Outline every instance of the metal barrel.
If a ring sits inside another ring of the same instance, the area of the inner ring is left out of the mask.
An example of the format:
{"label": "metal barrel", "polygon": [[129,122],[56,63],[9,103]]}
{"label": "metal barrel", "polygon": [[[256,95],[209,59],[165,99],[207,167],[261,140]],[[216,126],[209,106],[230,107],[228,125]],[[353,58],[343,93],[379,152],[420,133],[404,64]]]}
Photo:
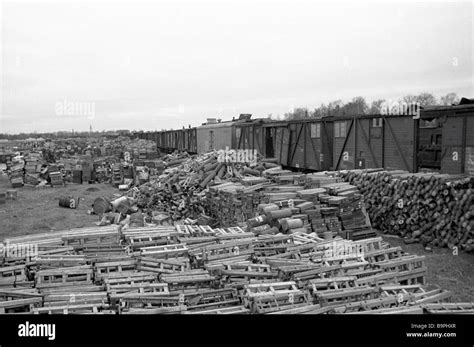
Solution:
{"label": "metal barrel", "polygon": [[122,201],[121,201],[116,208],[117,211],[123,214],[128,214],[130,211],[130,207],[131,209],[130,203],[126,200]]}
{"label": "metal barrel", "polygon": [[59,206],[62,207],[76,209],[78,204],[79,204],[79,199],[76,199],[72,196],[68,196],[66,197],[61,197],[59,200]]}
{"label": "metal barrel", "polygon": [[110,200],[104,197],[100,197],[96,199],[95,198],[93,205],[93,209],[95,214],[97,215],[101,215],[107,212],[110,212],[112,208]]}

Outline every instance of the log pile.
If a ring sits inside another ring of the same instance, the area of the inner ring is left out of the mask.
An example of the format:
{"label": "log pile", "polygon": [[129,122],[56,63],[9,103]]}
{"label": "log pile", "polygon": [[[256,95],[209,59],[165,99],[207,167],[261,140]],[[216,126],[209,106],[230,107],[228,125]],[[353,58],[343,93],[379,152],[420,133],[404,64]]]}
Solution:
{"label": "log pile", "polygon": [[473,203],[472,184],[470,178],[428,173],[420,173],[414,174],[395,171],[388,171],[366,172],[358,170],[341,173],[346,181],[356,186],[364,196],[367,204],[367,209],[374,227],[390,234],[400,235],[409,242],[420,242],[426,246],[430,245],[442,247],[456,248],[470,252],[474,251],[473,216]]}
{"label": "log pile", "polygon": [[168,213],[174,221],[188,218],[197,219],[204,219],[202,224],[208,224],[209,220],[204,207],[204,202],[209,186],[220,183],[240,180],[244,184],[254,184],[256,179],[261,181],[260,174],[265,168],[275,165],[270,163],[234,163],[222,161],[217,152],[212,152],[197,156],[182,155],[165,157],[167,168],[158,178],[139,187],[138,206],[145,211],[156,211]]}
{"label": "log pile", "polygon": [[[164,226],[133,228],[86,228],[6,239],[0,270],[0,313],[68,314],[72,313],[121,314],[236,314],[357,313],[466,312],[472,309],[473,303],[445,303],[451,293],[441,289],[430,289],[425,284],[426,269],[423,257],[407,254],[395,247],[391,247],[379,237],[355,241],[342,239],[338,236],[331,240],[322,240],[313,233],[304,233],[257,235],[238,227],[216,228],[200,225],[181,224],[176,226]],[[28,240],[34,246],[33,253],[24,252]]]}

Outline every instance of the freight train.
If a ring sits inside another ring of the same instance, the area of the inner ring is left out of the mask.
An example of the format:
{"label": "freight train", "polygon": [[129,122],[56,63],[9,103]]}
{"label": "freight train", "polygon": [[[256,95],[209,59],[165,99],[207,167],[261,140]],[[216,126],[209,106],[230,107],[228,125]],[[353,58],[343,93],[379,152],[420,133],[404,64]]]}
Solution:
{"label": "freight train", "polygon": [[159,150],[166,152],[177,150],[199,153],[222,149],[251,149],[268,158],[276,158],[278,163],[285,167],[308,171],[380,168],[413,172],[428,170],[451,174],[466,174],[474,176],[474,100],[463,98],[458,106],[439,106],[422,108],[416,116],[412,114],[400,115],[357,115],[286,121],[275,121],[267,119],[252,119],[250,114],[243,114],[237,119],[226,121],[211,119],[199,126],[167,131],[137,132],[132,135],[136,137],[155,141]]}

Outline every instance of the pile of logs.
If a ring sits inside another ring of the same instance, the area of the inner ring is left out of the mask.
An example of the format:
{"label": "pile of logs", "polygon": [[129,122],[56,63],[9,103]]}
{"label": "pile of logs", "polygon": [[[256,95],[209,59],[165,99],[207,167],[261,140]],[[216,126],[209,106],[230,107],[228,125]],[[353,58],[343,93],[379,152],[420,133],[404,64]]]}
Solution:
{"label": "pile of logs", "polygon": [[426,268],[423,257],[404,253],[400,248],[390,246],[379,237],[355,241],[342,239],[338,236],[331,240],[322,240],[313,233],[258,235],[238,227],[220,228],[191,224],[123,229],[111,227],[79,229],[11,238],[5,241],[0,272],[0,313],[68,314],[73,313],[118,314],[230,314],[357,313],[468,312],[473,310],[474,303],[446,303],[450,296],[449,292],[438,288],[432,289],[425,285]]}
{"label": "pile of logs", "polygon": [[245,180],[259,179],[262,171],[269,167],[274,167],[275,164],[263,162],[247,163],[233,163],[220,160],[219,153],[214,151],[209,153],[197,156],[185,156],[165,158],[167,163],[167,169],[158,178],[139,187],[138,206],[146,211],[160,211],[170,214],[173,220],[179,220],[187,218],[199,218],[207,215],[203,205],[208,186],[234,180],[247,181]]}
{"label": "pile of logs", "polygon": [[402,236],[409,242],[422,242],[425,246],[430,245],[453,248],[454,246],[471,253],[474,249],[474,237],[473,228],[474,222],[472,184],[470,178],[428,173],[410,173],[395,171],[381,171],[369,172],[357,170],[340,173],[346,181],[356,186],[365,198],[367,209],[374,227],[390,234],[396,234]]}

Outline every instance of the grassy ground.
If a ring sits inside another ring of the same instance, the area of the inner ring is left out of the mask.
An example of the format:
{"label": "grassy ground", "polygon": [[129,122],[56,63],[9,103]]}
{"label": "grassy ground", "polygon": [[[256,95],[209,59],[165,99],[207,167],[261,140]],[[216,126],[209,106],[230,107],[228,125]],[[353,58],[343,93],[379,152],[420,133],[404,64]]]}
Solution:
{"label": "grassy ground", "polygon": [[[109,184],[85,184],[81,185],[71,184],[64,187],[53,188],[49,187],[43,188],[24,187],[16,189],[18,196],[17,200],[7,200],[6,204],[0,205],[0,241],[7,237],[73,228],[89,226],[93,226],[99,220],[98,216],[87,214],[87,210],[91,209],[92,203],[97,197],[104,196],[112,197],[114,193],[118,193],[118,190]],[[77,209],[64,208],[59,206],[59,198],[64,197],[70,195],[81,198]],[[4,192],[8,189],[12,189],[10,183],[5,176],[0,177],[0,192]]]}
{"label": "grassy ground", "polygon": [[[9,201],[5,204],[0,206],[0,240],[13,236],[88,226],[93,226],[98,220],[97,216],[87,214],[87,210],[91,208],[93,202],[97,197],[104,196],[112,197],[114,193],[118,193],[117,189],[108,184],[86,184],[82,185],[69,185],[63,188],[45,188],[41,189],[25,187],[18,189],[18,201]],[[401,239],[390,237],[383,238],[393,246],[401,246],[404,251],[412,254],[425,255],[428,269],[427,284],[449,290],[453,293],[453,299],[458,302],[474,301],[474,256],[469,254],[461,253],[455,256],[451,250],[435,248],[432,252],[428,252],[419,244],[405,245]],[[59,207],[59,197],[70,195],[81,198],[78,209],[71,209]],[[0,192],[11,188],[10,183],[6,177],[0,177]]]}

